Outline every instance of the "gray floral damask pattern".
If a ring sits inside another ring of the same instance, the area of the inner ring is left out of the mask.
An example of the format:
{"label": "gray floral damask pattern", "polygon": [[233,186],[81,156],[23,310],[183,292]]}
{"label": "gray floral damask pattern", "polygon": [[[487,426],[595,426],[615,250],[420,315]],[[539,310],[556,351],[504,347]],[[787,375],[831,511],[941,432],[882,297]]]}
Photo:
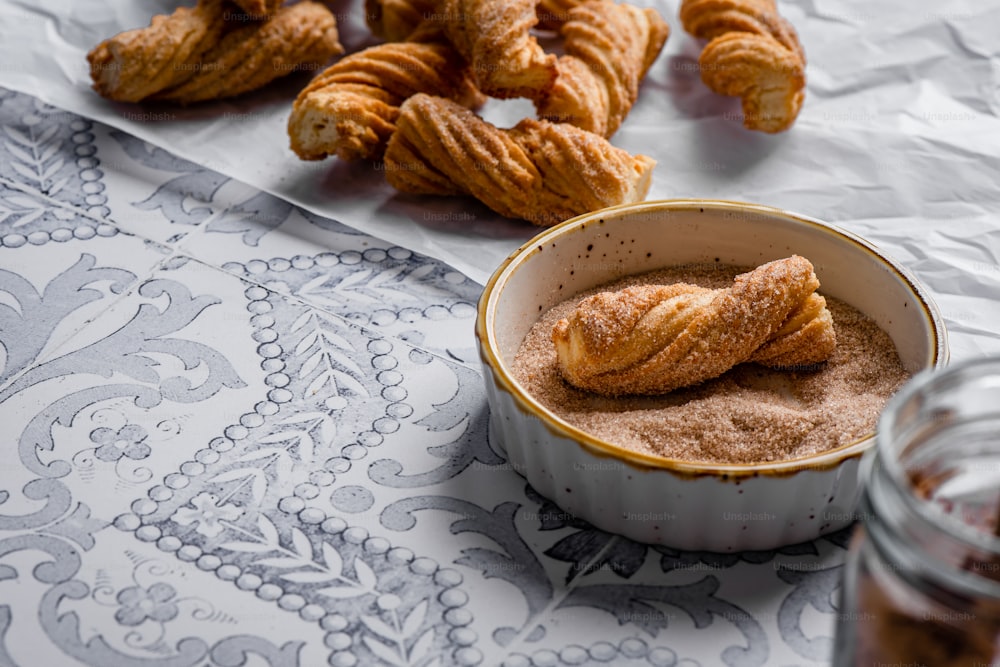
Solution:
{"label": "gray floral damask pattern", "polygon": [[486,405],[472,331],[480,287],[447,266],[293,207],[141,141],[18,94],[0,90],[0,425],[0,667],[51,665],[144,666],[310,666],[583,665],[732,666],[826,663],[846,533],[773,552],[726,554],[683,552],[631,542],[566,514],[525,484],[488,442]]}

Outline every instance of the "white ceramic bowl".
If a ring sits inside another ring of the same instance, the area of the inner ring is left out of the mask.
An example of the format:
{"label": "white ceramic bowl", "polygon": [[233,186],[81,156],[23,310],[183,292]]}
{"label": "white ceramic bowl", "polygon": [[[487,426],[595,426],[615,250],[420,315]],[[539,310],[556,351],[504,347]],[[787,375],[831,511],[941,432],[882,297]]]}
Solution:
{"label": "white ceramic bowl", "polygon": [[510,256],[492,275],[478,304],[476,331],[490,408],[490,440],[535,489],[564,509],[601,529],[641,541],[679,548],[723,552],[768,549],[809,540],[852,523],[860,491],[858,471],[862,457],[873,449],[874,435],[818,455],[773,463],[722,465],[676,460],[632,452],[595,437],[563,421],[532,398],[511,374],[513,359],[526,333],[544,311],[577,293],[624,276],[681,264],[711,262],[749,266],[799,253],[812,262],[825,294],[841,299],[874,319],[891,337],[906,369],[911,372],[947,364],[948,350],[944,321],[927,293],[906,270],[860,237],[805,216],[753,204],[703,200],[670,200],[624,205],[580,216],[543,231]]}

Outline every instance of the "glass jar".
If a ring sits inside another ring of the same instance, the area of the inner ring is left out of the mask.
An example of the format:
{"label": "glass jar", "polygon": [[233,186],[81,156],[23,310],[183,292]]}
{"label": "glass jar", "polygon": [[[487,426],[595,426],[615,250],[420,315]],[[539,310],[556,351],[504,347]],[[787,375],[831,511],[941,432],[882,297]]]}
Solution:
{"label": "glass jar", "polygon": [[859,517],[844,568],[834,650],[834,667],[897,665],[909,667],[1000,667],[1000,358],[982,358],[918,374],[887,403],[878,423],[874,454],[863,463],[865,485],[859,508]]}

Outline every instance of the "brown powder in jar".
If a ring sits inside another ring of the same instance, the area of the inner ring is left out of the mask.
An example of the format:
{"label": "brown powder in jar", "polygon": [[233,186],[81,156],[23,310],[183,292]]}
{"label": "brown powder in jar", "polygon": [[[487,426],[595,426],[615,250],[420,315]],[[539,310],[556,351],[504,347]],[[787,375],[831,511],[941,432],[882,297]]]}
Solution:
{"label": "brown powder in jar", "polygon": [[[922,582],[923,589],[919,592],[910,588],[913,584],[900,579],[894,571],[877,572],[862,571],[857,582],[857,608],[852,613],[858,620],[849,620],[855,624],[853,665],[932,665],[936,667],[987,667],[998,664],[996,644],[1000,636],[1000,618],[995,603],[983,600],[970,600]],[[884,563],[880,566],[888,570],[891,565]]]}
{"label": "brown powder in jar", "polygon": [[[980,596],[954,588],[903,562],[888,560],[875,546],[872,558],[859,553],[857,580],[851,587],[854,603],[845,619],[854,625],[838,631],[847,633],[853,665],[931,665],[938,667],[990,666],[1000,664],[1000,604],[982,585]],[[945,484],[954,488],[953,470],[943,474],[912,470],[908,472],[914,495],[931,505],[937,505],[945,514],[939,521],[954,521],[988,533],[995,533],[1000,525],[995,496],[988,504],[957,502],[947,495],[938,497],[936,492]],[[968,580],[979,578],[998,580],[1000,565],[987,551],[968,546],[959,549],[947,539],[940,543],[948,566],[939,565],[935,571],[946,574],[954,567],[965,572]],[[861,531],[854,539],[875,540]],[[942,554],[935,545],[928,548],[940,559]],[[959,483],[956,488],[973,486]]]}
{"label": "brown powder in jar", "polygon": [[530,329],[514,358],[512,373],[532,397],[563,420],[601,439],[638,452],[686,461],[731,464],[774,462],[816,454],[855,441],[872,432],[885,401],[909,378],[888,335],[860,311],[837,299],[826,297],[837,335],[837,347],[830,359],[814,368],[776,370],[745,363],[714,379],[660,396],[605,397],[574,388],[561,378],[550,331],[558,320],[569,315],[583,298],[599,291],[616,290],[633,285],[685,282],[711,288],[730,287],[735,276],[753,267],[691,265],[675,267],[623,279],[580,294],[551,308]]}

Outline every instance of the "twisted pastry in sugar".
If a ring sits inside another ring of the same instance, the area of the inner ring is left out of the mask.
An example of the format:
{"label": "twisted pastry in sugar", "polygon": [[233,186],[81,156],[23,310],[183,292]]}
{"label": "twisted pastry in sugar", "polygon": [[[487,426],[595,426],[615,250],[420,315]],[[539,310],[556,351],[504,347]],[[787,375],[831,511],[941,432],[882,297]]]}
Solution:
{"label": "twisted pastry in sugar", "polygon": [[643,9],[627,4],[617,4],[608,0],[590,0],[569,10],[559,32],[564,38],[564,55],[557,60],[558,75],[551,87],[543,91],[534,101],[539,116],[555,122],[566,122],[607,137],[614,134],[636,101],[641,81],[661,50],[669,35],[669,26],[654,9]]}
{"label": "twisted pastry in sugar", "polygon": [[745,128],[772,133],[786,130],[794,123],[803,102],[805,85],[805,55],[794,29],[789,22],[779,15],[773,0],[681,0],[680,17],[685,30],[696,37],[709,40],[698,59],[703,82],[716,93],[741,97]]}
{"label": "twisted pastry in sugar", "polygon": [[538,22],[535,0],[441,0],[439,11],[444,20],[446,34],[457,50],[470,63],[478,88],[484,93],[495,98],[534,97],[551,86],[557,75],[555,55],[546,53],[530,31]]}
{"label": "twisted pastry in sugar", "polygon": [[395,130],[400,105],[416,92],[427,92],[453,99],[466,106],[477,107],[485,100],[475,87],[464,61],[446,41],[426,42],[390,42],[370,47],[342,58],[316,77],[298,96],[293,105],[288,124],[292,150],[303,160],[319,160],[333,154],[343,159],[377,159],[381,157],[389,139]]}
{"label": "twisted pastry in sugar", "polygon": [[605,395],[660,394],[716,377],[740,363],[751,361],[778,368],[814,364],[826,360],[837,345],[833,322],[824,298],[814,292],[820,286],[810,262],[797,255],[772,262],[736,277],[732,287],[714,290],[686,284],[633,286],[617,292],[603,292],[584,299],[570,317],[558,321],[551,334],[563,378],[576,387]]}
{"label": "twisted pastry in sugar", "polygon": [[388,182],[399,191],[416,194],[470,194],[501,215],[527,220],[538,225],[550,225],[579,214],[610,205],[641,201],[647,194],[655,161],[645,156],[633,156],[599,136],[569,125],[526,118],[511,129],[500,129],[452,101],[419,93],[403,103],[396,130],[385,153],[385,173]]}

